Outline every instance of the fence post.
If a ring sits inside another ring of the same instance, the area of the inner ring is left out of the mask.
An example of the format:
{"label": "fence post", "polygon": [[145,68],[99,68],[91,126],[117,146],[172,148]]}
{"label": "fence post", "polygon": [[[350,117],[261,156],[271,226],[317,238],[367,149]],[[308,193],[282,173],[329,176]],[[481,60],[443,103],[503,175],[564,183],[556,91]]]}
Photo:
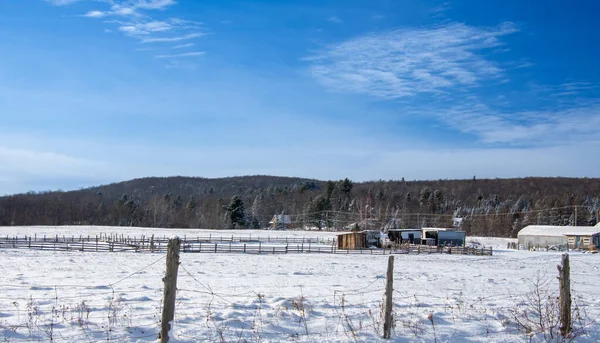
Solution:
{"label": "fence post", "polygon": [[560,320],[561,325],[560,330],[563,337],[565,337],[570,333],[571,329],[571,303],[570,280],[570,272],[569,255],[563,253],[561,263],[563,265],[558,265],[557,268],[559,272],[560,291],[559,298]]}
{"label": "fence post", "polygon": [[173,321],[174,317],[176,294],[177,277],[179,262],[179,254],[181,241],[179,237],[170,238],[167,248],[166,267],[166,273],[163,279],[164,285],[163,308],[161,320],[161,330],[159,337],[161,343],[167,343],[169,340],[169,332],[171,328],[171,322]]}
{"label": "fence post", "polygon": [[386,291],[385,314],[383,332],[383,338],[388,340],[391,336],[392,320],[392,314],[393,300],[392,296],[393,290],[393,278],[394,256],[390,255],[388,259],[388,265],[386,279]]}

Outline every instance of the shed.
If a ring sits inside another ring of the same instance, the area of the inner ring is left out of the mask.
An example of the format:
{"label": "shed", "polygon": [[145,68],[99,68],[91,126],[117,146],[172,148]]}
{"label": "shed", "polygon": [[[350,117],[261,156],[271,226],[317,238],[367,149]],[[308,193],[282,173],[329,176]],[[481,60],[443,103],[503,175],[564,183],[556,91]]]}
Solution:
{"label": "shed", "polygon": [[466,232],[458,230],[455,228],[422,228],[422,238],[426,245],[450,245],[461,246],[465,244],[466,240]]}
{"label": "shed", "polygon": [[422,233],[420,229],[388,229],[388,235],[391,242],[398,243],[421,244]]}
{"label": "shed", "polygon": [[583,239],[587,237],[591,241],[594,235],[600,231],[600,226],[558,226],[536,225],[530,225],[523,228],[518,234],[518,244],[526,248],[532,247],[549,246],[567,246],[571,237],[574,247],[577,242],[577,237],[579,237],[580,242],[583,243]]}
{"label": "shed", "polygon": [[451,231],[447,230],[445,231],[438,231],[438,238],[437,245],[442,246],[464,246],[466,241],[466,231]]}
{"label": "shed", "polygon": [[592,244],[596,248],[600,248],[599,240],[600,238],[600,232],[596,233],[578,232],[568,232],[570,233],[565,234],[569,248],[576,249],[588,249]]}
{"label": "shed", "polygon": [[438,245],[438,234],[440,231],[453,230],[455,229],[437,228],[424,228],[426,227],[422,228],[422,239],[424,244],[429,245]]}
{"label": "shed", "polygon": [[367,242],[367,246],[371,246],[380,247],[381,231],[377,230],[365,230]]}
{"label": "shed", "polygon": [[364,231],[360,232],[354,232],[338,234],[337,237],[338,248],[341,249],[352,249],[350,250],[356,249],[367,248],[367,233]]}

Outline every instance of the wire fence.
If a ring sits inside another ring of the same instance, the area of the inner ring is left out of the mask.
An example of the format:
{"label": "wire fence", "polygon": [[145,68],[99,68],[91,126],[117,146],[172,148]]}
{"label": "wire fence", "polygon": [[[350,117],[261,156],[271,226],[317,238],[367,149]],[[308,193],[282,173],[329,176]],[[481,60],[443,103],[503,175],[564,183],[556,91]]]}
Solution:
{"label": "wire fence", "polygon": [[[191,259],[181,261],[179,274],[173,336],[177,342],[261,342],[265,341],[342,342],[369,342],[378,340],[382,333],[385,279],[378,277],[354,283],[352,287],[345,283],[322,283],[311,285],[292,285],[285,289],[280,285],[248,281],[248,286],[229,287],[225,284],[217,288],[206,280],[204,266]],[[148,263],[128,271],[125,275],[107,275],[108,282],[96,284],[46,284],[36,282],[0,284],[0,342],[144,342],[156,340],[159,332],[163,291],[160,280],[164,270],[165,255],[154,254],[145,258]],[[529,308],[540,292],[552,298],[559,289],[553,280],[538,281],[539,287],[526,292],[494,291],[467,292],[459,285],[445,285],[443,289],[406,288],[406,283],[399,282],[393,294],[394,337],[403,337],[408,340],[457,342],[471,340],[506,342],[527,341],[542,334],[534,328],[529,331],[518,323],[519,314]],[[595,285],[584,276],[592,268],[598,268],[592,261],[573,260],[573,280],[574,307],[580,312],[578,325],[588,334],[599,331],[597,321],[600,311]],[[71,275],[63,275],[66,281]]]}

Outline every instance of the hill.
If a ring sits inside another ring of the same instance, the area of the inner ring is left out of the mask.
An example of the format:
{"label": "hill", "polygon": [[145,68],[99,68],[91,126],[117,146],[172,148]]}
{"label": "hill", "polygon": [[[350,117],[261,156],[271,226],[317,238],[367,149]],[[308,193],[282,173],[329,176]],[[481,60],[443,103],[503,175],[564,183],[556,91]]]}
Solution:
{"label": "hill", "polygon": [[492,236],[514,236],[526,224],[572,225],[591,225],[596,223],[600,206],[600,179],[580,178],[529,178],[415,181],[374,181],[355,183],[350,180],[329,181],[260,175],[210,179],[195,177],[149,177],[79,190],[21,194],[0,197],[0,225],[109,225],[219,229],[237,227],[259,228],[267,226],[274,214],[286,213],[291,216],[291,227],[314,226],[339,229],[354,223],[363,228],[378,227],[390,222],[399,227],[451,226],[455,217],[463,217],[462,226],[469,234]]}

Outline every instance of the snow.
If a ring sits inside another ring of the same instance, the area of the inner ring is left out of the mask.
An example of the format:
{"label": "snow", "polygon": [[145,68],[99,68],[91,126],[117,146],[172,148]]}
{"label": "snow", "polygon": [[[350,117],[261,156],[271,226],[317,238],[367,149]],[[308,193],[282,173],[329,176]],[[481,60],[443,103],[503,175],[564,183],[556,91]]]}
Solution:
{"label": "snow", "polygon": [[[377,255],[288,254],[284,255],[206,254],[182,253],[180,257],[175,315],[170,342],[329,342],[382,342],[380,307],[384,296],[387,256]],[[0,253],[2,261],[0,268],[0,342],[44,341],[63,342],[155,342],[159,329],[165,260],[165,253],[126,253],[62,252],[2,249]],[[556,265],[560,262],[561,253],[508,250],[505,244],[515,239],[467,237],[468,242],[494,247],[494,256],[438,255],[395,255],[394,280],[395,327],[390,342],[530,342],[530,337],[516,328],[511,312],[528,304],[527,299],[538,276],[548,282],[548,290],[555,294],[558,289]],[[600,342],[600,326],[592,320],[600,315],[600,303],[596,288],[600,281],[600,254],[571,253],[571,275],[574,300],[586,313],[586,333],[575,342]],[[118,227],[0,227],[1,235],[92,235],[109,232],[127,235],[193,236],[208,235],[208,231],[124,228]],[[336,234],[327,232],[237,231],[209,231],[213,235],[292,236],[331,237]],[[541,335],[533,335],[531,342],[543,342]]]}

